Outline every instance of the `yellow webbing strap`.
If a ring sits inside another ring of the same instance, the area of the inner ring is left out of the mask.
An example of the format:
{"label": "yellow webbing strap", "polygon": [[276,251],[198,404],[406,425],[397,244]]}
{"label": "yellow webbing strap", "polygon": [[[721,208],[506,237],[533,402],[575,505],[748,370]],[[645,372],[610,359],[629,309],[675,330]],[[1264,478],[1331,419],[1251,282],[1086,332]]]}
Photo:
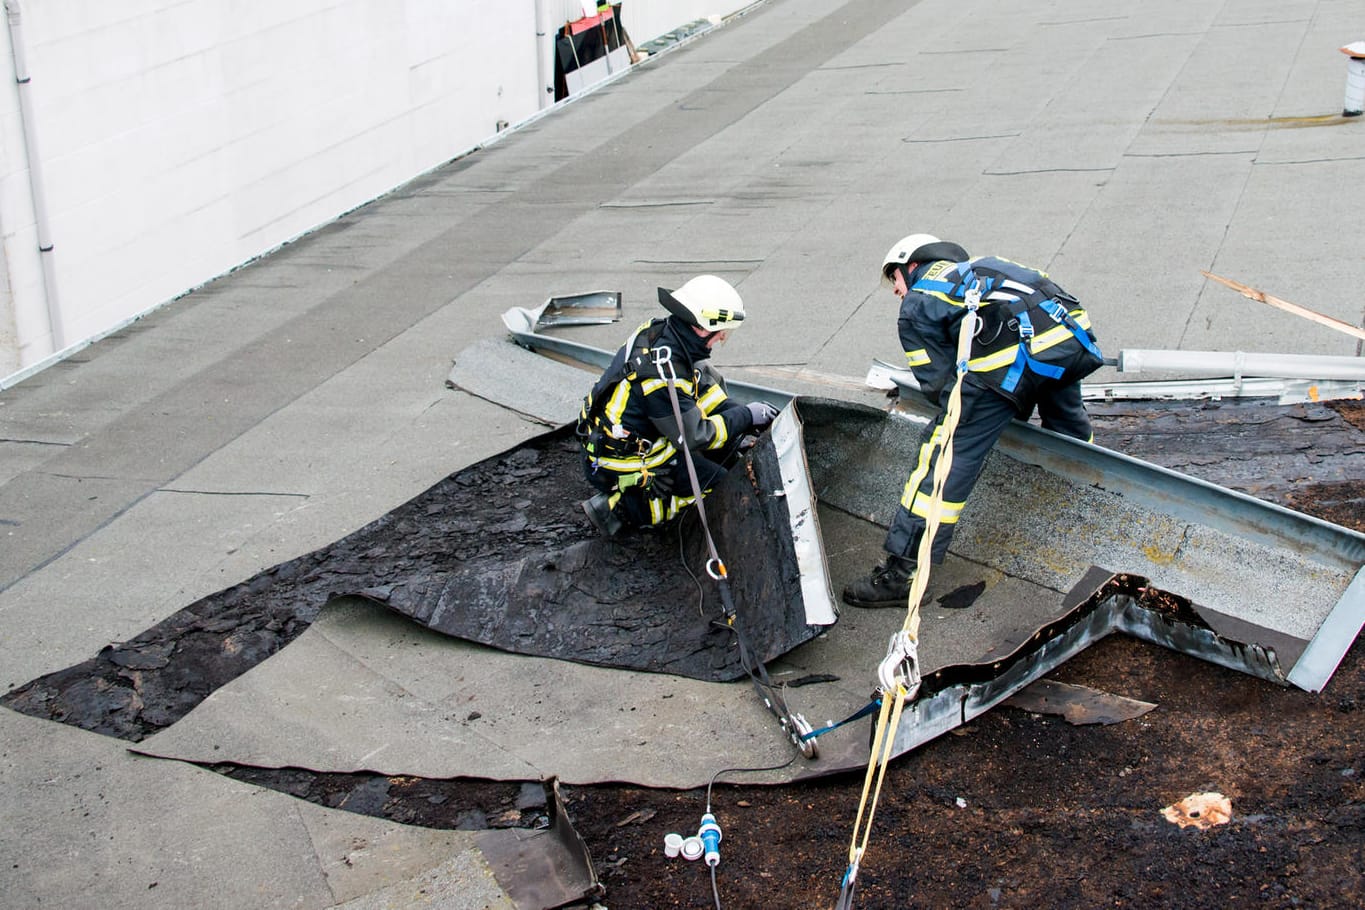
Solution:
{"label": "yellow webbing strap", "polygon": [[[917,643],[921,603],[930,574],[932,547],[941,520],[943,491],[953,461],[953,438],[961,413],[961,390],[973,338],[979,325],[976,308],[980,293],[968,292],[968,309],[959,331],[958,345],[957,374],[942,420],[941,449],[934,469],[932,495],[925,516],[926,525],[917,550],[917,568],[907,598],[907,614],[901,630]],[[898,683],[894,693],[884,692],[872,748],[849,849],[849,866],[844,878],[838,910],[851,908],[857,871],[868,844],[873,819],[906,698],[910,694],[903,683]]]}

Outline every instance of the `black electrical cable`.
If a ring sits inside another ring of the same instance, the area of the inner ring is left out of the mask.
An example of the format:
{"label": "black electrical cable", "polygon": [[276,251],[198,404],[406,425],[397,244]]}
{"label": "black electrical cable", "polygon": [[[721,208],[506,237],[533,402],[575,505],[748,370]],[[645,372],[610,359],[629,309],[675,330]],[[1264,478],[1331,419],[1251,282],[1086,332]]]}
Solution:
{"label": "black electrical cable", "polygon": [[[707,785],[706,804],[705,814],[712,814],[711,797],[713,787],[721,775],[731,773],[738,773],[772,771],[780,770],[789,766],[795,761],[797,755],[793,754],[787,761],[777,765],[762,767],[735,767],[723,769],[714,773]],[[716,866],[710,866],[710,874],[715,910],[722,910],[716,874]]]}
{"label": "black electrical cable", "polygon": [[[741,665],[750,678],[757,691],[766,701],[770,699],[781,701],[779,693],[768,677],[764,666],[749,652],[749,648],[737,625],[726,623],[712,618],[711,623],[713,627],[731,632],[735,635],[737,644],[740,649]],[[705,589],[699,578],[691,569],[686,559],[682,524],[691,513],[684,514],[678,521],[679,561],[698,589],[698,614],[704,616]],[[753,667],[757,664],[757,672]]]}
{"label": "black electrical cable", "polygon": [[711,813],[711,798],[712,788],[721,775],[732,773],[752,773],[781,770],[792,764],[797,756],[793,755],[786,761],[777,765],[762,767],[736,767],[726,768],[716,772],[710,780],[707,787],[706,804],[706,811]]}
{"label": "black electrical cable", "polygon": [[688,512],[682,515],[677,523],[679,558],[679,562],[697,587],[698,595],[697,607],[699,616],[705,616],[704,606],[705,598],[705,590],[698,576],[693,572],[688,564],[685,553],[685,544],[683,532],[683,525],[690,513]]}

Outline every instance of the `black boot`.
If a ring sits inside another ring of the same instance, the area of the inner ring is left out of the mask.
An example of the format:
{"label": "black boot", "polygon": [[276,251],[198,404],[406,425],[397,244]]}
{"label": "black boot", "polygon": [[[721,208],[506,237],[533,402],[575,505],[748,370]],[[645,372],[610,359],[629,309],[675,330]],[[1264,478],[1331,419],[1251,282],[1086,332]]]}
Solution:
{"label": "black boot", "polygon": [[888,554],[885,563],[874,568],[869,576],[850,583],[843,591],[843,600],[850,605],[863,608],[908,607],[909,586],[916,567],[915,561],[906,557]]}
{"label": "black boot", "polygon": [[623,523],[612,511],[609,495],[605,493],[599,493],[581,503],[583,510],[592,524],[604,537],[611,538],[616,536],[623,528]]}

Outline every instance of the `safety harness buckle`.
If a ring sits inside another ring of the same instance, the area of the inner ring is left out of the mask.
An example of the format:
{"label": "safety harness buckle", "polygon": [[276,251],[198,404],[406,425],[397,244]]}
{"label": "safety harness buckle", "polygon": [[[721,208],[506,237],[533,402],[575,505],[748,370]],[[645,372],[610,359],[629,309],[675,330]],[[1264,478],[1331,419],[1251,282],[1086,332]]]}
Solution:
{"label": "safety harness buckle", "polygon": [[978,311],[981,300],[981,282],[978,278],[975,283],[964,292],[964,302],[966,311],[959,329],[960,337],[965,343],[959,343],[959,356],[956,367],[959,374],[964,374],[969,371],[970,339],[975,338],[982,326]]}
{"label": "safety harness buckle", "polygon": [[969,310],[974,311],[979,308],[981,299],[981,283],[979,279],[974,285],[966,289],[964,296],[964,303]]}
{"label": "safety harness buckle", "polygon": [[1058,301],[1054,299],[1049,299],[1041,302],[1038,306],[1045,312],[1056,322],[1060,324],[1068,324],[1069,314],[1064,306]]}

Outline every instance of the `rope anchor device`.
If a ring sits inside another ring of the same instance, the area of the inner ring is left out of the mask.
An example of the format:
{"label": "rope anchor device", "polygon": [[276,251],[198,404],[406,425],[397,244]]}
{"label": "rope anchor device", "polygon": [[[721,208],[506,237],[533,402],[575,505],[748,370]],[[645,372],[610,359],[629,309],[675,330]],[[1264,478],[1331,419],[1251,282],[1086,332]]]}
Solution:
{"label": "rope anchor device", "polygon": [[772,683],[763,664],[754,657],[754,653],[739,624],[729,585],[727,569],[716,548],[707,519],[702,491],[686,436],[676,388],[677,378],[670,347],[661,345],[653,349],[653,364],[665,382],[678,431],[677,446],[683,456],[709,556],[705,566],[706,574],[716,582],[721,599],[724,622],[714,621],[715,625],[729,629],[736,637],[742,666],[750,678],[765,707],[777,718],[786,736],[806,759],[818,758],[818,743],[812,725],[799,713],[793,712],[785,701],[780,688]]}
{"label": "rope anchor device", "polygon": [[909,630],[901,629],[891,635],[886,656],[879,665],[878,676],[882,692],[889,696],[904,690],[904,701],[912,701],[919,689],[921,682],[916,640]]}
{"label": "rope anchor device", "polygon": [[954,437],[961,413],[961,391],[964,378],[969,371],[971,343],[983,324],[978,313],[981,301],[981,284],[980,280],[965,290],[964,301],[966,308],[959,330],[956,364],[957,376],[949,395],[942,420],[944,436],[934,468],[933,485],[925,527],[920,539],[917,564],[922,568],[915,575],[907,597],[907,615],[901,629],[890,636],[886,655],[878,666],[878,680],[881,692],[879,715],[873,729],[873,739],[860,802],[849,847],[849,861],[840,885],[840,894],[834,910],[853,910],[861,862],[865,858],[878,799],[894,749],[894,742],[903,709],[917,696],[922,683],[917,648],[921,604],[928,582],[932,543],[940,524],[944,484],[952,465]]}

